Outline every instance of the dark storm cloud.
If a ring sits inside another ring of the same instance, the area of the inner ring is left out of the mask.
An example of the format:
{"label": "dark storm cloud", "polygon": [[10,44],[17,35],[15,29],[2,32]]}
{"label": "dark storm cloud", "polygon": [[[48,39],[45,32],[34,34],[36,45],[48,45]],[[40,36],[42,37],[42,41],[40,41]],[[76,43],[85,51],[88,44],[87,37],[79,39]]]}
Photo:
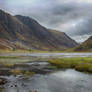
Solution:
{"label": "dark storm cloud", "polygon": [[73,30],[75,30],[71,33],[70,34],[76,35],[74,34],[79,35],[84,35],[84,34],[88,35],[92,34],[92,18],[88,18],[88,19],[83,20],[83,22],[78,24],[78,25],[75,26]]}
{"label": "dark storm cloud", "polygon": [[[0,8],[5,10],[9,12],[14,15],[16,14],[20,14],[24,15],[29,16],[37,20],[42,24],[49,28],[54,28],[59,30],[62,31],[66,32],[67,34],[74,38],[75,35],[75,38],[79,36],[84,37],[84,36],[87,37],[84,35],[91,35],[92,33],[92,5],[92,1],[90,0],[76,0],[78,1],[72,0],[0,0]],[[80,21],[81,20],[83,21]]]}

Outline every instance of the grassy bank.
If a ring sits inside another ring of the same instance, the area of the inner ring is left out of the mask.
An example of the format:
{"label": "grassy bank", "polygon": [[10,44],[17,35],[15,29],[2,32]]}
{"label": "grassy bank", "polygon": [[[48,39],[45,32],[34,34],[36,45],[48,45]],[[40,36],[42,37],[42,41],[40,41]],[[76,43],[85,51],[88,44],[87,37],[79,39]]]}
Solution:
{"label": "grassy bank", "polygon": [[16,64],[19,63],[17,64],[21,63],[25,63],[31,61],[32,57],[29,57],[25,56],[27,57],[23,56],[0,56],[0,65],[6,65],[4,66]]}
{"label": "grassy bank", "polygon": [[30,53],[32,51],[28,50],[1,50],[0,48],[0,54],[4,54],[11,53]]}
{"label": "grassy bank", "polygon": [[65,51],[67,50],[63,51],[51,51],[47,50],[49,51],[39,50],[1,50],[0,48],[0,54],[3,54],[7,53],[5,54],[12,53],[66,53],[71,52],[72,53],[74,51]]}
{"label": "grassy bank", "polygon": [[69,58],[55,59],[49,60],[49,62],[53,65],[57,66],[57,67],[62,69],[63,68],[71,68],[75,69],[79,71],[88,72],[92,73],[92,58],[90,57],[79,57],[77,58]]}
{"label": "grassy bank", "polygon": [[70,49],[61,51],[52,51],[46,50],[48,51],[42,50],[17,50],[19,49],[15,50],[7,50],[9,49],[5,50],[0,49],[0,54],[4,54],[13,53],[17,54],[15,53],[92,53],[92,51],[74,51],[74,49]]}

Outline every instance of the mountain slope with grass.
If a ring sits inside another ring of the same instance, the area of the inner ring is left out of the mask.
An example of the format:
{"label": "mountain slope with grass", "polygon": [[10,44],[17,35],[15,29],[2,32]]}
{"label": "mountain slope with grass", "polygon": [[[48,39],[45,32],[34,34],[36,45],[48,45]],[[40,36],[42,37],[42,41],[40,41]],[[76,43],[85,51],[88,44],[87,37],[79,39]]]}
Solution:
{"label": "mountain slope with grass", "polygon": [[1,10],[0,11],[0,48],[3,49],[14,49],[12,50],[20,49],[37,50],[62,50],[75,47],[77,44],[77,43],[65,34],[66,33],[56,31],[54,30],[52,31],[46,28],[41,25],[36,21],[35,20],[28,17],[19,15],[13,16]]}
{"label": "mountain slope with grass", "polygon": [[92,36],[90,37],[84,42],[75,48],[75,51],[92,51]]}

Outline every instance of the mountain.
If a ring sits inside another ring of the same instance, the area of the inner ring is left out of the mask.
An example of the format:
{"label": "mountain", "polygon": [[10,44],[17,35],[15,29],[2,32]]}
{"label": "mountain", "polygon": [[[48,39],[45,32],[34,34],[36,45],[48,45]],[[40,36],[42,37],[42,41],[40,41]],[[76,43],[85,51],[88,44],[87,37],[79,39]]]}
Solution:
{"label": "mountain", "polygon": [[36,21],[35,20],[28,17],[19,15],[13,16],[1,10],[0,11],[0,48],[3,49],[28,49],[33,50],[31,49],[46,50],[63,50],[68,48],[72,48],[76,46],[77,44],[77,43],[65,34],[66,33],[55,31],[56,30],[51,30],[46,28],[41,25]]}
{"label": "mountain", "polygon": [[75,51],[92,51],[92,36],[90,37],[84,42],[75,48]]}
{"label": "mountain", "polygon": [[52,32],[52,33],[54,36],[55,37],[60,41],[62,46],[64,45],[65,46],[69,48],[72,48],[78,45],[78,44],[67,35],[66,34],[66,33],[55,30],[51,30],[51,29],[48,31]]}

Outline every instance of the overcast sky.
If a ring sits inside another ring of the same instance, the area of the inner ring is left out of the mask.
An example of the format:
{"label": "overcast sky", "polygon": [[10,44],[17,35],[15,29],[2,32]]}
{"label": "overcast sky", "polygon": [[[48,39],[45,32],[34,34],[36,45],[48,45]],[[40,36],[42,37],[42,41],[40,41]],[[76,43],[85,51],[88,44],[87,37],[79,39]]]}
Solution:
{"label": "overcast sky", "polygon": [[30,16],[32,18],[36,19],[39,23],[48,28],[54,29],[65,32],[71,37],[76,40],[76,41],[81,42],[85,40],[91,35],[92,35],[92,0],[0,0],[0,8],[12,14],[13,15],[21,14],[22,15]]}

